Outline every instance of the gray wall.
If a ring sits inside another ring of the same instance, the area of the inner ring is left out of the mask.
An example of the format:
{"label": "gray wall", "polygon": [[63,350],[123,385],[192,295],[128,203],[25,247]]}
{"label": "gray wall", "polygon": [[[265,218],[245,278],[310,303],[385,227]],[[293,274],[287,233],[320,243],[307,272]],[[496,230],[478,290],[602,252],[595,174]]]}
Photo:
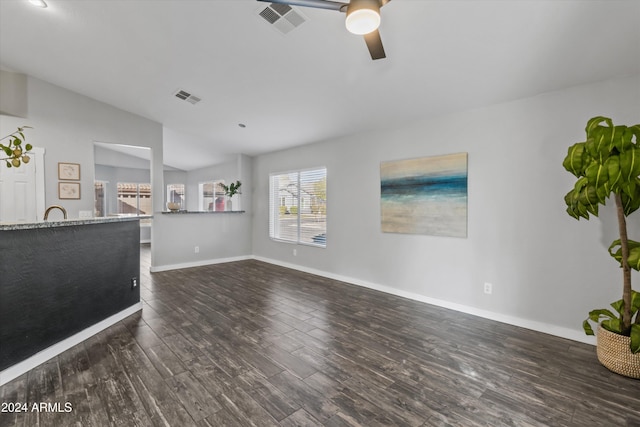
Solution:
{"label": "gray wall", "polygon": [[[621,297],[621,274],[617,265],[607,254],[607,248],[616,235],[616,219],[612,209],[604,209],[600,218],[579,222],[566,215],[563,197],[576,180],[560,166],[569,145],[584,140],[584,128],[588,119],[597,115],[612,116],[614,123],[631,125],[640,122],[640,75],[571,88],[518,101],[421,121],[398,128],[347,137],[254,157],[254,197],[253,254],[260,258],[421,300],[576,339],[586,340],[580,325],[589,310],[601,307]],[[386,234],[380,231],[380,197],[379,166],[381,161],[439,155],[459,152],[469,152],[468,239],[414,235]],[[328,228],[326,249],[275,242],[268,236],[268,173],[315,166],[327,166]],[[631,218],[632,237],[640,238],[639,215]],[[483,294],[483,282],[493,283],[493,295]]]}
{"label": "gray wall", "polygon": [[[154,211],[162,210],[162,174],[153,174],[154,170],[162,171],[162,128],[160,124],[35,78],[27,76],[27,101],[28,113],[26,118],[22,118],[0,115],[0,134],[5,135],[14,131],[16,127],[23,125],[33,126],[26,133],[27,139],[33,146],[45,148],[46,205],[58,204],[65,206],[70,218],[78,218],[80,210],[93,211],[94,195],[94,141],[148,147],[152,149],[151,167],[153,180]],[[59,200],[57,190],[57,162],[79,163],[81,167],[81,200]]]}
{"label": "gray wall", "polygon": [[[159,228],[163,232],[155,234],[152,244],[155,254],[152,266],[153,271],[207,264],[224,260],[247,258],[251,256],[252,212],[252,158],[240,154],[235,161],[187,172],[187,210],[197,210],[197,184],[202,181],[223,179],[228,182],[239,180],[243,183],[241,189],[242,195],[234,197],[233,210],[243,210],[243,213],[203,213],[181,214],[156,214],[154,218],[154,229]],[[200,252],[194,252],[197,245]]]}
{"label": "gray wall", "polygon": [[[46,205],[63,203],[73,219],[80,210],[93,210],[93,141],[152,147],[151,170],[155,217],[153,230],[152,263],[155,267],[188,265],[251,255],[383,290],[577,339],[585,339],[579,326],[588,311],[619,298],[621,282],[618,266],[607,255],[606,248],[615,237],[616,225],[612,208],[604,209],[600,219],[579,222],[567,217],[562,198],[575,181],[560,165],[569,145],[584,139],[584,127],[590,116],[610,115],[616,124],[640,123],[640,75],[575,87],[522,100],[407,124],[403,127],[347,137],[252,158],[241,156],[232,165],[195,171],[187,176],[187,187],[193,189],[201,177],[243,181],[241,202],[233,205],[247,213],[214,216],[202,220],[171,222],[171,216],[158,214],[164,207],[164,189],[162,171],[162,125],[28,76],[28,119],[0,115],[0,133],[7,134],[24,124],[35,127],[28,134],[29,143],[45,149]],[[465,239],[380,233],[379,168],[380,161],[455,153],[469,152],[469,236]],[[325,165],[328,169],[328,248],[299,246],[294,258],[292,245],[274,242],[268,238],[268,173]],[[57,162],[81,163],[81,200],[57,200]],[[630,219],[631,237],[640,237],[639,215]],[[493,295],[483,294],[483,282],[493,282]],[[193,252],[194,245],[202,246],[199,255]]]}
{"label": "gray wall", "polygon": [[[199,196],[199,184],[204,182],[213,181],[224,181],[227,185],[237,180],[241,181],[243,185],[241,188],[242,195],[233,197],[233,210],[243,210],[245,201],[250,199],[250,182],[239,178],[243,175],[243,164],[250,164],[250,157],[243,155],[238,155],[233,160],[226,162],[202,168],[192,170],[187,173],[186,193],[187,203],[187,210],[194,211],[203,210],[198,206]],[[250,169],[250,166],[245,166],[244,169]]]}
{"label": "gray wall", "polygon": [[106,195],[107,215],[117,214],[117,182],[134,183],[150,183],[150,169],[143,169],[123,167],[115,167],[96,164],[95,167],[95,179],[108,182]]}

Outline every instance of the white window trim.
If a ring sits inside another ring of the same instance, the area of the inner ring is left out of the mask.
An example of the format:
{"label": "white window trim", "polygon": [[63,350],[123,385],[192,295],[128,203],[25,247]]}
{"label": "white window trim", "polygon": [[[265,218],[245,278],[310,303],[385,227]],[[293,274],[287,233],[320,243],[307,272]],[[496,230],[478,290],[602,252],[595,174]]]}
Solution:
{"label": "white window trim", "polygon": [[[272,234],[273,218],[276,207],[279,209],[280,203],[280,196],[272,194],[272,177],[277,176],[290,174],[294,173],[298,174],[297,185],[300,189],[300,175],[305,172],[311,171],[315,171],[323,169],[325,172],[325,181],[328,175],[328,170],[326,166],[318,166],[302,169],[294,169],[286,171],[276,172],[269,174],[269,219],[268,230],[270,239],[276,242],[295,245],[309,246],[312,247],[326,249],[327,245],[325,237],[325,242],[322,244],[301,241],[300,237],[301,231],[301,198],[298,196],[297,215],[297,241],[275,237]],[[325,224],[325,236],[327,232],[327,228]],[[328,214],[325,211],[325,220]]]}

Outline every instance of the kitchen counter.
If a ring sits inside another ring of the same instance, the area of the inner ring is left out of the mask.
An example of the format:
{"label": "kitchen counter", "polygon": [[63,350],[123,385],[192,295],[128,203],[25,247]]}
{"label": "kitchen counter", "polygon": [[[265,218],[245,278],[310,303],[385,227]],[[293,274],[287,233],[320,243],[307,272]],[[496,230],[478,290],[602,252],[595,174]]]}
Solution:
{"label": "kitchen counter", "polygon": [[160,213],[165,214],[172,215],[191,214],[237,214],[246,212],[244,210],[230,211],[193,211],[181,210],[179,211],[164,211]]}
{"label": "kitchen counter", "polygon": [[22,230],[59,227],[107,223],[131,221],[138,221],[140,217],[100,217],[96,218],[56,220],[39,221],[35,222],[13,223],[4,223],[0,222],[0,231]]}
{"label": "kitchen counter", "polygon": [[27,360],[32,360],[36,365],[43,362],[42,354],[52,358],[61,347],[61,342],[73,344],[82,339],[106,321],[140,309],[140,226],[138,217],[112,217],[26,223],[0,224],[0,343],[0,382],[20,373],[23,367],[29,368]]}

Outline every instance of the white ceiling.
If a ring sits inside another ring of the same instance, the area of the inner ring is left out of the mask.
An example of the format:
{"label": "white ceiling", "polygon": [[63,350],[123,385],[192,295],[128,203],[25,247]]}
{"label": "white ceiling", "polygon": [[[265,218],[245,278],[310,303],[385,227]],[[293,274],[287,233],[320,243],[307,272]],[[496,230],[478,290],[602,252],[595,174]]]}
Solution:
{"label": "white ceiling", "polygon": [[[253,0],[47,0],[48,9],[33,8],[27,0],[0,0],[0,65],[42,79],[164,124],[165,130],[164,163],[185,170],[211,165],[233,153],[257,154],[361,132],[402,125],[413,120],[513,100],[584,83],[640,73],[640,1],[556,0],[393,0],[382,9],[381,33],[388,58],[372,62],[362,38],[345,31],[343,14],[332,11],[296,7],[309,21],[284,36],[255,14],[267,5]],[[204,99],[194,106],[172,96],[180,88]]]}

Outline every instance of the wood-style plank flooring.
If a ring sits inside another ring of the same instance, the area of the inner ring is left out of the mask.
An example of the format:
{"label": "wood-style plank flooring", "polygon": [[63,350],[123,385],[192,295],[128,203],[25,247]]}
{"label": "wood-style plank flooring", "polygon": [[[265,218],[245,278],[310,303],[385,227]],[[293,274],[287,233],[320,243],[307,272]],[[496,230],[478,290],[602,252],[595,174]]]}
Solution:
{"label": "wood-style plank flooring", "polygon": [[[27,413],[0,413],[0,426],[380,426],[640,426],[640,382],[611,373],[598,363],[594,347],[255,261],[246,261],[149,274],[149,247],[142,247],[141,289],[144,309],[0,388],[0,403],[28,403]],[[32,410],[32,404],[45,402],[55,405],[41,412]]]}

